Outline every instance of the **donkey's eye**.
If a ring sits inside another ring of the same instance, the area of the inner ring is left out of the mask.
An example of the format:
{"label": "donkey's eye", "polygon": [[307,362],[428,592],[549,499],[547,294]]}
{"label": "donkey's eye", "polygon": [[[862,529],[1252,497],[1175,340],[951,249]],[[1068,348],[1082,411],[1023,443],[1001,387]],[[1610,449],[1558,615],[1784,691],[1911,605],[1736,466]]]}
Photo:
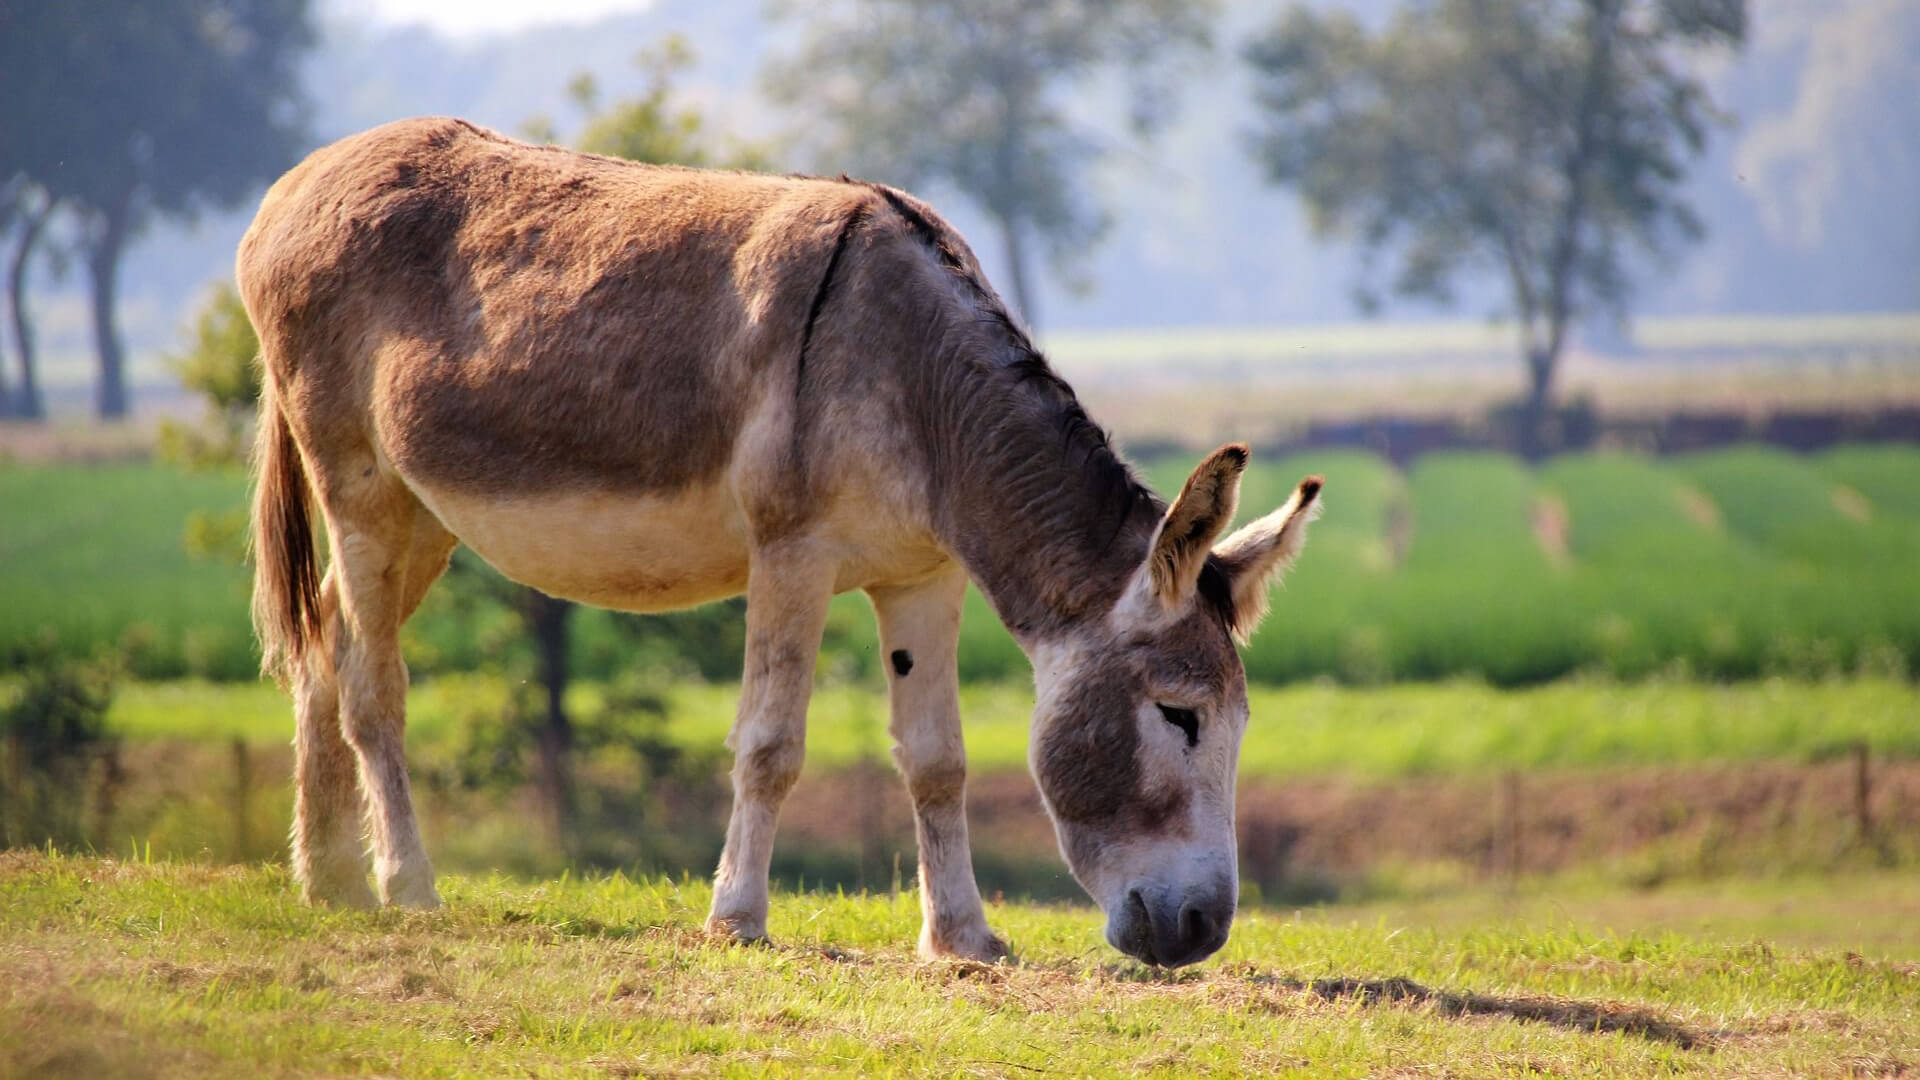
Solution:
{"label": "donkey's eye", "polygon": [[1157,706],[1166,721],[1184,732],[1189,747],[1197,746],[1199,730],[1199,722],[1194,710],[1161,704]]}

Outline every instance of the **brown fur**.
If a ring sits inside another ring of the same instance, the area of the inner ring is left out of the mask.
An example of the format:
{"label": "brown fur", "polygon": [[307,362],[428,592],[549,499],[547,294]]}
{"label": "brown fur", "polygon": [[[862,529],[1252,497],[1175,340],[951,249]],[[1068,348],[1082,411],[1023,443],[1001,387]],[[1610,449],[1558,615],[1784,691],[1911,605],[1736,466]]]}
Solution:
{"label": "brown fur", "polygon": [[[1148,882],[1157,934],[1182,925],[1180,889],[1231,915],[1231,769],[1245,710],[1239,662],[1227,637],[1241,588],[1209,546],[1231,514],[1245,448],[1226,447],[1197,472],[1173,513],[1136,478],[993,293],[966,243],[924,203],[878,184],[647,166],[522,144],[453,119],[430,118],[387,125],[319,150],[272,187],[238,251],[237,282],[261,341],[265,378],[255,506],[256,619],[270,669],[295,681],[302,753],[294,872],[314,896],[354,899],[340,757],[350,749],[366,801],[380,896],[392,903],[438,903],[413,814],[403,754],[405,674],[398,631],[443,569],[457,536],[510,576],[555,595],[631,610],[657,610],[747,592],[748,631],[739,717],[732,732],[736,797],[709,925],[740,939],[763,935],[773,822],[804,758],[805,707],[831,593],[867,589],[895,661],[893,732],[923,838],[924,950],[990,959],[1005,949],[985,926],[967,852],[954,654],[964,579],[975,579],[1035,662],[1046,703],[1036,718],[1036,769],[1077,874],[1133,843],[1122,863],[1142,864],[1141,841],[1187,846],[1196,856]],[[1151,702],[1175,700],[1203,718],[1196,739],[1165,745]],[[1163,596],[1153,616],[1133,627],[1128,599],[1150,564]],[[308,504],[320,507],[333,557],[323,596]],[[1259,533],[1238,555],[1249,573],[1283,563]],[[1163,940],[1153,957],[1188,956]],[[1137,924],[1120,941],[1155,940]]]}

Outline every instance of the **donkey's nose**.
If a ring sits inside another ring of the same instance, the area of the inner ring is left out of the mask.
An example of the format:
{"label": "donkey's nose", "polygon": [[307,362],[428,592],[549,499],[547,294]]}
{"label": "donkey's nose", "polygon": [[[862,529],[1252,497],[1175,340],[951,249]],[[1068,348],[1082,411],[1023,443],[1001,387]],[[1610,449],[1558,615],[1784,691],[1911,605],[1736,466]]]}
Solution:
{"label": "donkey's nose", "polygon": [[1165,967],[1178,967],[1198,962],[1218,950],[1227,939],[1234,908],[1230,893],[1222,897],[1163,897],[1160,903],[1152,903],[1137,888],[1129,893],[1124,926],[1109,937],[1117,947],[1143,961]]}
{"label": "donkey's nose", "polygon": [[1194,962],[1214,953],[1225,943],[1232,914],[1231,908],[1222,912],[1212,905],[1188,904],[1181,913],[1177,946],[1188,950],[1187,959],[1174,961],[1175,964]]}
{"label": "donkey's nose", "polygon": [[1178,967],[1198,962],[1218,950],[1226,941],[1233,912],[1231,906],[1224,906],[1208,901],[1190,901],[1180,908],[1179,916],[1165,932],[1156,934],[1155,949],[1158,964],[1169,967]]}

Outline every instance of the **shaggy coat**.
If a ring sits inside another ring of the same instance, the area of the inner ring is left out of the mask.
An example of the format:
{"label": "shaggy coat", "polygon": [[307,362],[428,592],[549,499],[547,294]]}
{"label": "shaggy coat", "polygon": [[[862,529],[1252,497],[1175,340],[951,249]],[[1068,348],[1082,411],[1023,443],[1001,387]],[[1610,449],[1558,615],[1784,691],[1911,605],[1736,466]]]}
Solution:
{"label": "shaggy coat", "polygon": [[[992,292],[965,242],[925,204],[880,184],[647,166],[519,143],[455,119],[392,123],[319,150],[272,187],[238,251],[238,284],[261,342],[265,379],[257,457],[255,618],[268,670],[292,684],[298,723],[294,870],[312,898],[367,904],[361,797],[380,897],[397,904],[438,903],[412,809],[403,753],[405,674],[397,632],[462,541],[509,577],[555,596],[631,611],[659,611],[746,593],[748,629],[734,773],[736,797],[709,925],[739,939],[765,935],[767,867],[778,806],[801,766],[806,701],[828,598],[857,587],[871,596],[891,665],[894,749],[916,806],[926,920],[922,951],[989,958],[1005,952],[985,923],[967,849],[953,652],[965,580],[976,581],[1037,667],[1034,767],[1072,868],[1107,911],[1114,944],[1156,963],[1190,962],[1223,942],[1233,909],[1232,774],[1245,717],[1244,679],[1230,637],[1250,631],[1272,577],[1298,550],[1319,484],[1306,482],[1286,508],[1214,546],[1230,519],[1246,449],[1228,446],[1203,463],[1171,509],[1139,483]],[[323,574],[313,534],[316,505],[333,557]]]}

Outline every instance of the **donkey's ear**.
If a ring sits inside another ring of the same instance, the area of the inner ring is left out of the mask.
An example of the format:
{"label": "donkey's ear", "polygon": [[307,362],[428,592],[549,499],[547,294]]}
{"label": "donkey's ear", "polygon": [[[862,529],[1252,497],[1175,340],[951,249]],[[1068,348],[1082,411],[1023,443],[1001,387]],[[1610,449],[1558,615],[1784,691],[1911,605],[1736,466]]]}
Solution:
{"label": "donkey's ear", "polygon": [[1153,596],[1169,610],[1179,609],[1192,594],[1213,543],[1234,517],[1240,479],[1250,452],[1244,444],[1231,444],[1215,451],[1196,468],[1167,512],[1154,537],[1148,560],[1149,580]]}
{"label": "donkey's ear", "polygon": [[1213,553],[1221,560],[1231,585],[1235,623],[1230,629],[1236,638],[1246,642],[1267,611],[1269,589],[1277,577],[1291,564],[1304,545],[1308,523],[1320,514],[1318,497],[1323,481],[1318,475],[1304,479],[1281,509],[1234,532]]}

